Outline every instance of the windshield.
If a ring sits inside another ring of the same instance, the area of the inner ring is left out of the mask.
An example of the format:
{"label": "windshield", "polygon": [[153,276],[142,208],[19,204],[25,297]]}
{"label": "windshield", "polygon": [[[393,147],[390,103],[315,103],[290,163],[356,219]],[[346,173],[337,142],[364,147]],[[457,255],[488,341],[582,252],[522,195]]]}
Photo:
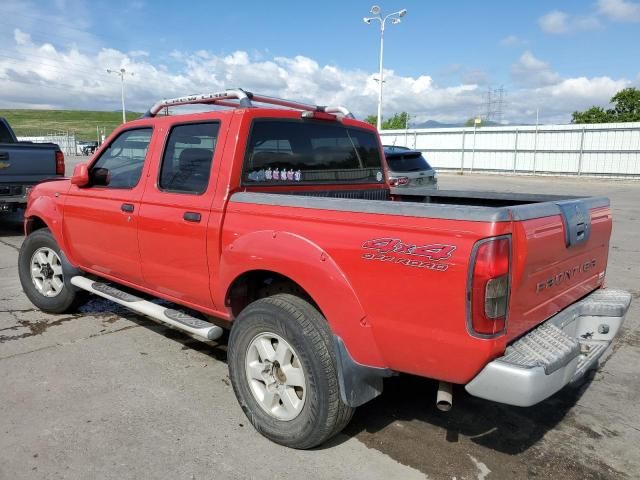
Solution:
{"label": "windshield", "polygon": [[405,172],[422,171],[431,169],[432,168],[420,152],[411,152],[413,153],[387,155],[386,159],[390,169],[395,172]]}
{"label": "windshield", "polygon": [[288,120],[260,119],[254,121],[245,157],[243,173],[243,184],[330,183],[383,183],[384,179],[377,136],[374,132],[363,129],[346,126],[338,122],[317,122],[305,120]]}

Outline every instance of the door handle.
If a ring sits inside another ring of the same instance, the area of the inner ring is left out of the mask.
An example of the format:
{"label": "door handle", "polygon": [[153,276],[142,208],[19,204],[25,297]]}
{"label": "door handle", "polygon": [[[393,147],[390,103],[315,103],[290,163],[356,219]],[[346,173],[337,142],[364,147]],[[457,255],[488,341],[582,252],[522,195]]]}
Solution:
{"label": "door handle", "polygon": [[134,205],[129,203],[124,203],[121,205],[121,209],[123,212],[130,213],[134,212]]}
{"label": "door handle", "polygon": [[197,223],[201,221],[201,214],[196,212],[185,212],[183,215],[183,219],[189,222],[193,222]]}
{"label": "door handle", "polygon": [[9,160],[10,157],[8,152],[0,152],[0,160]]}

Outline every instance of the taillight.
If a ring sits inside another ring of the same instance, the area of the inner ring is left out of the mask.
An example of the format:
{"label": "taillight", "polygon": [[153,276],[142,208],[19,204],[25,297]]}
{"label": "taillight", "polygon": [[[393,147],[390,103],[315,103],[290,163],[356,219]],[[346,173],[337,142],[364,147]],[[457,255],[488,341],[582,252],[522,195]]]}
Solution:
{"label": "taillight", "polygon": [[401,186],[408,185],[409,183],[409,178],[407,177],[402,176],[400,177],[389,177],[389,182],[390,186]]}
{"label": "taillight", "polygon": [[62,151],[56,151],[55,155],[56,165],[56,175],[64,175],[65,173],[65,166],[64,155]]}
{"label": "taillight", "polygon": [[468,298],[469,310],[469,325],[472,334],[486,338],[498,336],[505,331],[507,319],[511,277],[510,279],[511,243],[510,236],[501,236],[480,241],[474,246],[469,284]]}

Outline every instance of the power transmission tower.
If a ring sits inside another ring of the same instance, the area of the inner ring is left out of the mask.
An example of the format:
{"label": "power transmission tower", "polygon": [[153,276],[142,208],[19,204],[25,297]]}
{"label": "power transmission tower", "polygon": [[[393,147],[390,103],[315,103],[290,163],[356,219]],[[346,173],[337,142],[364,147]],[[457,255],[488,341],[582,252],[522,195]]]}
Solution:
{"label": "power transmission tower", "polygon": [[503,86],[496,88],[488,87],[487,90],[485,102],[485,121],[492,121],[500,124],[502,121],[505,91]]}

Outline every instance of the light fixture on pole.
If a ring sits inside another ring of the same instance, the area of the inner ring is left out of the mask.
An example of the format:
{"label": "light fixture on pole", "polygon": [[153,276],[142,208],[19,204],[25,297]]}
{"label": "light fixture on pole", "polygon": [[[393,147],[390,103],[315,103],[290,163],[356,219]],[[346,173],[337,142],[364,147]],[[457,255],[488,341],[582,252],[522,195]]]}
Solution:
{"label": "light fixture on pole", "polygon": [[407,14],[407,10],[403,9],[389,14],[383,17],[381,14],[381,8],[376,5],[371,7],[370,12],[373,16],[363,18],[363,21],[368,24],[375,20],[380,23],[380,46],[379,69],[379,77],[378,81],[379,85],[378,100],[377,123],[377,129],[381,131],[382,119],[382,106],[383,84],[384,83],[383,74],[384,35],[386,20],[391,19],[391,23],[395,25],[401,23],[401,17],[403,17]]}
{"label": "light fixture on pole", "polygon": [[109,69],[105,70],[109,73],[117,74],[121,79],[121,91],[122,113],[122,122],[126,124],[125,105],[125,84],[124,79],[127,74],[133,76],[134,74],[125,70],[125,68],[120,68],[119,70],[115,70]]}

